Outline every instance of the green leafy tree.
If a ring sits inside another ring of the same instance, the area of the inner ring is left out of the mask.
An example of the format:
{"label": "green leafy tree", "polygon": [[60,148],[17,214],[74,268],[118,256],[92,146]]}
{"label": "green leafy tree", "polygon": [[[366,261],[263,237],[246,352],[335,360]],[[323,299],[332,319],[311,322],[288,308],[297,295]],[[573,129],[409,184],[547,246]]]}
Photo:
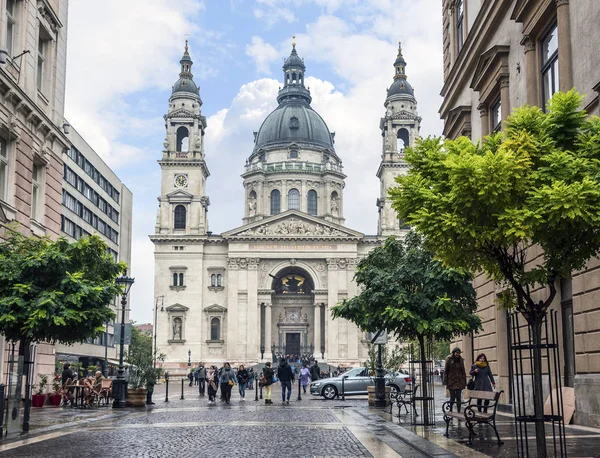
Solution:
{"label": "green leafy tree", "polygon": [[[131,343],[125,358],[130,367],[128,385],[131,388],[143,388],[152,389],[156,381],[162,374],[162,368],[154,368],[153,363],[154,354],[153,349],[153,339],[152,335],[142,332],[135,325],[132,329]],[[164,361],[165,356],[161,353],[157,355],[157,361]]]}
{"label": "green leafy tree", "polygon": [[[384,368],[390,370],[398,370],[400,366],[408,361],[409,353],[409,347],[406,346],[402,347],[397,347],[391,348],[391,345],[382,345],[382,363]],[[370,373],[374,373],[376,370],[378,358],[378,350],[376,344],[367,343],[368,357],[364,364],[368,369]]]}
{"label": "green leafy tree", "polygon": [[[411,168],[406,176],[397,178],[399,186],[389,192],[399,216],[425,236],[426,247],[448,266],[475,272],[483,271],[492,279],[510,286],[503,298],[505,305],[516,308],[531,326],[533,342],[540,345],[543,319],[556,294],[556,279],[571,278],[571,271],[583,268],[590,258],[597,255],[600,249],[600,118],[589,118],[580,108],[582,97],[573,90],[566,93],[556,93],[549,102],[545,113],[537,107],[520,107],[507,119],[504,131],[490,136],[475,145],[465,136],[455,140],[425,139],[405,151],[405,158]],[[543,419],[542,361],[540,348],[534,348],[534,408],[537,419]],[[544,425],[539,420],[536,424],[538,456],[545,457]],[[539,246],[545,254],[534,262],[527,257],[533,244]],[[545,297],[540,300],[540,292],[534,292],[541,287],[546,287]]]}
{"label": "green leafy tree", "polygon": [[[475,293],[471,283],[472,276],[459,269],[446,268],[429,253],[423,249],[421,236],[411,231],[403,241],[394,237],[388,238],[382,246],[376,248],[358,263],[355,279],[361,290],[360,294],[344,301],[332,309],[333,317],[353,321],[362,331],[377,332],[384,329],[402,340],[416,340],[420,345],[421,374],[427,381],[425,343],[433,339],[448,339],[480,329],[481,325],[480,319],[474,313],[476,309]],[[423,397],[428,396],[426,383],[422,387]],[[424,419],[428,423],[426,411]]]}
{"label": "green leafy tree", "polygon": [[[5,238],[0,244],[0,331],[8,341],[19,343],[19,360],[29,363],[29,350],[31,342],[58,342],[69,344],[81,342],[102,332],[106,321],[115,318],[109,305],[121,290],[114,280],[126,269],[124,264],[115,262],[107,251],[107,246],[99,236],[84,237],[72,244],[62,237],[54,241],[47,238],[26,237],[12,228],[5,233]],[[19,381],[21,378],[23,365],[19,363]]]}

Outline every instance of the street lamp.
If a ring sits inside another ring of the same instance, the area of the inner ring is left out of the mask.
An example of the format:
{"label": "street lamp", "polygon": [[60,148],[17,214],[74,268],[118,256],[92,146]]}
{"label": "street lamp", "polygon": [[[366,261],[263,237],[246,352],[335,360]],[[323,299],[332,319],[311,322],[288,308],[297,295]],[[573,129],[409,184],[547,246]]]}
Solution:
{"label": "street lamp", "polygon": [[116,279],[116,283],[122,288],[121,309],[122,307],[121,322],[119,366],[117,377],[113,382],[113,390],[114,396],[113,408],[126,408],[126,400],[127,382],[125,379],[123,358],[124,356],[125,332],[125,313],[127,305],[127,297],[135,279],[127,276],[127,271],[126,269],[122,276]]}
{"label": "street lamp", "polygon": [[264,359],[265,345],[263,344],[260,345],[261,360]]}
{"label": "street lamp", "polygon": [[153,367],[156,368],[157,358],[157,322],[158,302],[158,298],[162,299],[160,312],[164,312],[164,295],[161,295],[156,297],[154,312],[154,324],[153,328],[154,334],[154,348]]}
{"label": "street lamp", "polygon": [[191,365],[191,350],[188,350],[188,367],[192,366]]}

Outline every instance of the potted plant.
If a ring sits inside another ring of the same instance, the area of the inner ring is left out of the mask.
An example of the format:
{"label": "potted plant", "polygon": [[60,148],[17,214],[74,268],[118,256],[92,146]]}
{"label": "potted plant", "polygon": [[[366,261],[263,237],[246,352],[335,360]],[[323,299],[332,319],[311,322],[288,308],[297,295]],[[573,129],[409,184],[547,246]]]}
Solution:
{"label": "potted plant", "polygon": [[50,404],[53,406],[59,406],[62,398],[61,392],[62,384],[62,378],[61,373],[57,371],[54,375],[54,378],[52,384],[52,393],[49,397]]}
{"label": "potted plant", "polygon": [[[152,392],[157,379],[162,373],[162,369],[154,367],[154,362],[152,344],[152,337],[141,332],[133,326],[131,343],[126,356],[126,360],[129,365],[129,372],[127,396],[127,406],[134,407],[142,407],[146,405],[147,395],[148,391]],[[156,360],[161,360],[164,358],[161,354]]]}
{"label": "potted plant", "polygon": [[32,389],[36,391],[36,393],[32,395],[32,405],[35,407],[41,407],[45,404],[46,395],[44,392],[48,382],[48,376],[44,374],[38,374],[40,380],[39,385],[33,385]]}

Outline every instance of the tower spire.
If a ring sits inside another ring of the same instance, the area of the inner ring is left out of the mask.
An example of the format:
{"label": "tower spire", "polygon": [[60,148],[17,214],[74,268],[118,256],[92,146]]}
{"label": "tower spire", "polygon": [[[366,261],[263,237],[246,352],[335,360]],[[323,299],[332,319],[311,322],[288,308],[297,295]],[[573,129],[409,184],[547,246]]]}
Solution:
{"label": "tower spire", "polygon": [[292,38],[292,49],[289,57],[285,60],[282,68],[283,70],[284,86],[279,92],[278,99],[278,103],[283,103],[286,101],[294,101],[311,102],[310,92],[304,85],[305,67],[303,59],[297,54],[296,45],[295,34]]}
{"label": "tower spire", "polygon": [[398,43],[398,53],[396,59],[394,63],[395,71],[394,80],[402,78],[406,79],[406,75],[405,71],[406,63],[402,53],[402,49],[401,40]]}

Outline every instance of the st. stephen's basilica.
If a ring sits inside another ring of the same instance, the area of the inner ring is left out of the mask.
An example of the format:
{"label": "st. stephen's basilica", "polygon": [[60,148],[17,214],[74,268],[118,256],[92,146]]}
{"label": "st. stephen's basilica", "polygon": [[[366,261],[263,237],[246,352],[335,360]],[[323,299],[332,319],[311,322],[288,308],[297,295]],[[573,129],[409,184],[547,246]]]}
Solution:
{"label": "st. stephen's basilica", "polygon": [[283,85],[277,96],[278,107],[267,116],[254,136],[254,145],[241,176],[245,194],[245,212],[240,226],[218,235],[208,231],[207,211],[210,201],[205,191],[210,168],[204,155],[206,120],[201,111],[202,102],[192,74],[192,61],[186,45],[178,81],[174,85],[165,117],[166,135],[162,157],[158,162],[162,170],[161,189],[155,232],[150,237],[155,246],[155,295],[164,306],[157,323],[157,348],[166,355],[164,367],[173,370],[186,368],[190,354],[193,361],[242,363],[251,364],[271,359],[272,354],[313,354],[319,360],[334,365],[358,364],[367,358],[365,335],[353,324],[345,320],[332,320],[330,309],[342,300],[357,295],[357,286],[353,279],[357,262],[387,237],[404,231],[386,195],[396,176],[407,171],[402,148],[413,143],[419,132],[420,123],[413,89],[407,80],[401,47],[394,63],[394,77],[384,102],[385,112],[379,123],[382,134],[381,160],[377,173],[380,183],[380,197],[374,196],[379,210],[378,235],[366,235],[345,226],[343,151],[336,151],[334,138],[325,121],[311,106],[311,94],[304,84],[306,68],[294,45],[283,66]]}

